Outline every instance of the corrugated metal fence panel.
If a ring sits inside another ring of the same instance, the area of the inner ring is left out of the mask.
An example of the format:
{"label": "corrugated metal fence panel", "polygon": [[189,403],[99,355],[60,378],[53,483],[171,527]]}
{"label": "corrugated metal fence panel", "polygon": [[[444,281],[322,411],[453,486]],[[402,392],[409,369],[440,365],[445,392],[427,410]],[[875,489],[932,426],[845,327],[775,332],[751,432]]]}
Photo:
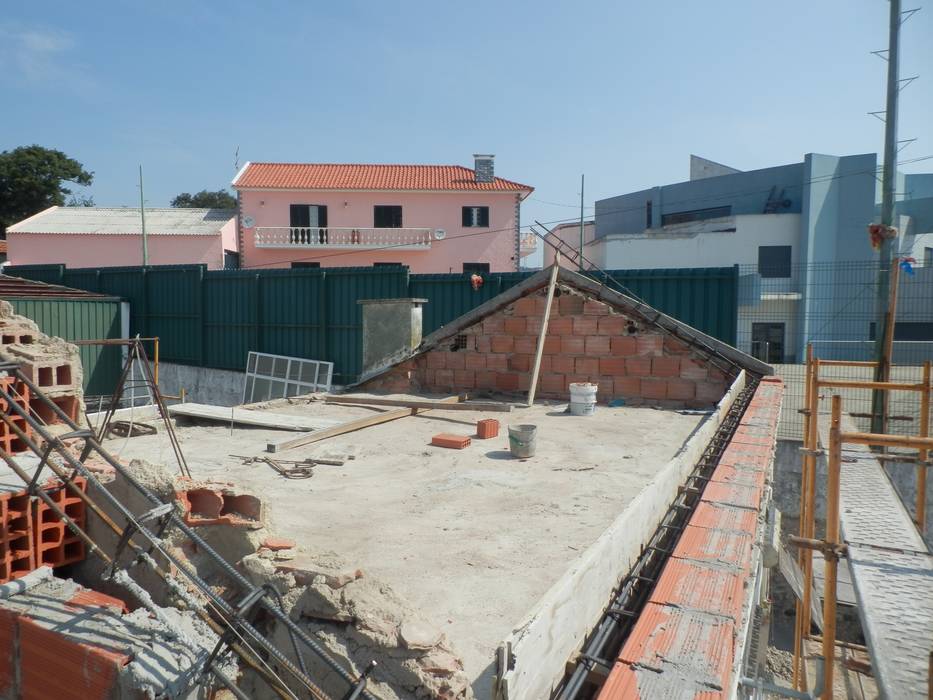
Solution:
{"label": "corrugated metal fence panel", "polygon": [[[66,340],[90,340],[120,337],[120,302],[115,300],[25,299],[9,299],[16,313],[32,319],[46,335],[60,337]],[[87,396],[107,395],[111,394],[119,378],[122,365],[120,347],[79,346],[84,372],[84,389]]]}
{"label": "corrugated metal fence panel", "polygon": [[146,331],[149,336],[160,338],[160,359],[181,364],[198,365],[202,363],[201,347],[202,341],[202,322],[201,281],[205,268],[196,266],[192,267],[154,267],[147,270],[146,277],[148,309]]}
{"label": "corrugated metal fence panel", "polygon": [[[738,267],[719,268],[660,269],[654,270],[612,270],[607,272],[623,289],[613,286],[616,290],[631,293],[641,300],[659,310],[709,335],[732,345],[736,343],[738,276]],[[594,278],[601,279],[601,275],[593,274]]]}
{"label": "corrugated metal fence panel", "polygon": [[20,277],[25,279],[59,285],[63,284],[63,277],[65,270],[65,265],[61,264],[50,264],[46,265],[37,265],[9,266],[4,269],[5,273],[11,276]]}
{"label": "corrugated metal fence panel", "polygon": [[204,312],[203,327],[204,365],[215,368],[244,371],[248,351],[259,351],[259,304],[260,274],[247,271],[211,271],[204,274],[203,282],[203,306]]}
{"label": "corrugated metal fence panel", "polygon": [[98,282],[100,292],[117,296],[130,303],[130,327],[129,332],[131,336],[138,334],[144,337],[148,337],[147,320],[147,308],[145,271],[141,268],[100,268]]}
{"label": "corrugated metal fence panel", "polygon": [[351,268],[325,269],[326,334],[327,352],[325,358],[313,358],[334,362],[334,383],[341,384],[355,381],[361,372],[362,360],[362,311],[357,301],[363,299],[400,298],[408,296],[408,269],[400,266],[380,268]]}
{"label": "corrugated metal fence panel", "polygon": [[325,325],[326,312],[325,303],[327,297],[325,278],[331,274],[320,269],[298,269],[291,270],[263,272],[260,278],[259,329],[259,351],[287,356],[324,360],[328,352],[326,340],[328,330]]}
{"label": "corrugated metal fence panel", "polygon": [[494,297],[515,284],[528,277],[531,273],[494,273],[483,275],[483,285],[477,290],[472,289],[471,274],[418,274],[410,275],[408,296],[416,298],[425,298],[429,300],[423,307],[423,335],[427,334]]}

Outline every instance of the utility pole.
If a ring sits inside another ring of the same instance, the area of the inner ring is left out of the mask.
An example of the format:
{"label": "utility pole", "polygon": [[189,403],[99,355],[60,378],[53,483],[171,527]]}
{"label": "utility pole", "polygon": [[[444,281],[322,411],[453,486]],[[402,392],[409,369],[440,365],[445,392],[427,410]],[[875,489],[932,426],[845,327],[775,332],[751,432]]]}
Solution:
{"label": "utility pole", "polygon": [[143,183],[143,174],[142,167],[140,164],[139,169],[140,210],[141,220],[142,246],[142,262],[143,266],[148,266],[148,246],[145,219],[145,217]]}
{"label": "utility pole", "polygon": [[[901,19],[901,0],[889,0],[890,5],[889,26],[889,45],[887,55],[887,93],[886,98],[884,156],[882,179],[881,225],[887,230],[894,225],[894,201],[896,182],[897,133],[899,80],[899,43]],[[887,323],[887,315],[895,312],[890,307],[892,277],[891,273],[893,250],[896,239],[884,237],[881,242],[878,269],[876,340],[876,358],[875,381],[885,381],[889,380],[891,359],[887,349],[892,345],[888,333],[893,333],[894,323]],[[871,430],[876,433],[884,432],[887,412],[887,392],[875,389],[872,395],[872,407]]]}
{"label": "utility pole", "polygon": [[584,271],[584,180],[585,176],[581,173],[580,211],[579,248],[578,266],[580,271]]}

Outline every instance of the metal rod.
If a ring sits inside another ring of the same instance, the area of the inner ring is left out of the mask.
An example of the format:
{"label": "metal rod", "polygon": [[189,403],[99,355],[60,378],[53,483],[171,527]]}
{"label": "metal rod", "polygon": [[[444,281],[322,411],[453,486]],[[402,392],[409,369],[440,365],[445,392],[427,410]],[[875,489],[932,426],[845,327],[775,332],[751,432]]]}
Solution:
{"label": "metal rod", "polygon": [[[926,464],[929,454],[928,448],[919,448],[918,453],[918,464],[916,468],[916,487],[915,520],[921,534],[925,534],[926,516],[927,478],[928,468]],[[930,409],[931,391],[930,383],[931,377],[931,360],[926,360],[923,366],[923,383],[927,388],[921,395],[919,437],[924,438],[929,436]]]}
{"label": "metal rod", "polygon": [[914,391],[921,392],[925,389],[921,383],[914,384],[893,382],[877,381],[839,380],[831,380],[827,379],[818,381],[818,388],[838,388],[871,389],[885,391]]}
{"label": "metal rod", "polygon": [[[801,669],[803,637],[805,636],[804,621],[804,604],[802,600],[795,600],[796,609],[792,672],[792,687],[798,691],[801,687]],[[803,412],[803,434],[805,446],[809,449],[807,438],[809,434],[809,423],[811,419],[810,400],[812,387],[811,374],[813,355],[812,343],[808,343],[806,350],[805,389],[804,406],[808,409]],[[807,496],[808,472],[809,463],[805,451],[801,456],[801,483],[799,505],[799,519],[798,530],[801,537],[806,537],[806,531],[808,500]],[[798,553],[798,563],[803,569],[804,559],[804,553],[801,549]]]}
{"label": "metal rod", "polygon": [[929,450],[933,449],[933,438],[929,437],[901,436],[885,434],[869,433],[855,432],[857,433],[843,433],[842,437],[843,442],[873,446],[886,447],[899,447],[917,449],[923,448]]}
{"label": "metal rod", "polygon": [[[321,646],[275,605],[264,599],[260,603],[264,609],[290,630],[339,676],[351,685],[356,682],[349,672],[329,655]],[[179,530],[218,565],[228,577],[244,590],[252,590],[250,582],[222,557],[174,512],[169,516],[173,526]],[[97,453],[140,494],[154,505],[163,505],[162,501],[133,477],[125,467],[100,445],[94,437],[87,439]],[[181,571],[227,615],[233,615],[233,610],[226,601],[219,597],[209,585],[166,548],[159,551],[162,555]],[[94,475],[63,446],[56,444],[55,448],[61,458],[89,480],[94,482],[102,495],[127,518],[135,523],[135,518],[111,493],[97,483]],[[240,625],[283,666],[297,678],[313,686],[313,682],[305,677],[284,655],[252,626],[244,620]],[[53,439],[36,420],[10,397],[0,385],[0,396],[8,400],[10,407],[27,421],[36,432],[49,442]],[[49,401],[45,395],[17,368],[16,379],[23,381],[38,396],[55,407],[63,423],[74,429],[79,429],[76,423]],[[138,531],[155,545],[159,539],[143,525],[138,525]],[[372,696],[364,691],[364,697],[372,700]]]}
{"label": "metal rod", "polygon": [[[826,497],[826,544],[830,546],[838,546],[840,542],[840,488],[842,441],[841,425],[842,397],[836,394],[832,399],[831,425],[830,429]],[[824,678],[823,699],[833,700],[836,623],[836,599],[838,554],[827,550],[824,554],[825,559],[823,619],[823,634]]]}

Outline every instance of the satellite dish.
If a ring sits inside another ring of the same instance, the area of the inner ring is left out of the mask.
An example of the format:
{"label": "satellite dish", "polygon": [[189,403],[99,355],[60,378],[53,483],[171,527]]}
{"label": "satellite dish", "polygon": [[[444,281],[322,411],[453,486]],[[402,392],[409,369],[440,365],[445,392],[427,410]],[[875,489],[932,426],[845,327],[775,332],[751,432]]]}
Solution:
{"label": "satellite dish", "polygon": [[434,238],[437,240],[443,240],[446,236],[446,231],[443,229],[435,229],[434,234]]}
{"label": "satellite dish", "polygon": [[247,215],[243,217],[242,222],[244,228],[253,228],[255,225],[255,221],[253,217]]}

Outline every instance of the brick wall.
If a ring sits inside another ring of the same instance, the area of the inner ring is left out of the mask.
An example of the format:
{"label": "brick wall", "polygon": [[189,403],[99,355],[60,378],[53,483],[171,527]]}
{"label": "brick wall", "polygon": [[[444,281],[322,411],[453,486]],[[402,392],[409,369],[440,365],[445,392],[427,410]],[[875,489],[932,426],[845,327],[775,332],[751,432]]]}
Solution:
{"label": "brick wall", "polygon": [[[565,287],[559,287],[560,296],[555,296],[544,346],[537,397],[568,400],[570,382],[590,382],[598,384],[598,401],[605,403],[612,399],[624,399],[627,405],[650,405],[699,408],[713,406],[727,390],[727,377],[694,349],[657,328],[616,311],[613,307]],[[373,391],[454,393],[464,391],[499,393],[519,393],[528,391],[547,291],[542,289],[496,312],[432,349],[363,384],[360,389]]]}

